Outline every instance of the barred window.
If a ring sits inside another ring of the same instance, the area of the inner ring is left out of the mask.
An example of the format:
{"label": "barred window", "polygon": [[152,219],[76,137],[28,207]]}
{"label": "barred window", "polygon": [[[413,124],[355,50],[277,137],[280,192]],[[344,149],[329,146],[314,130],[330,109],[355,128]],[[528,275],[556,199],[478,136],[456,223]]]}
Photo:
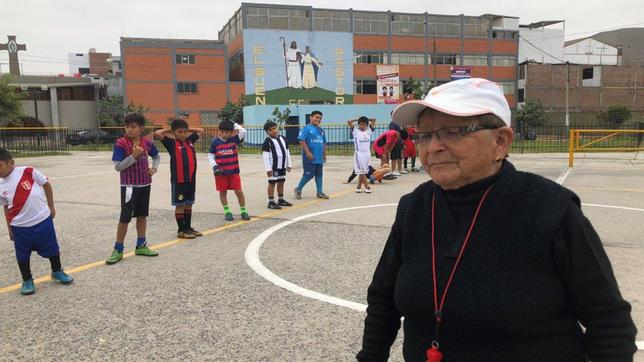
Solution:
{"label": "barred window", "polygon": [[363,33],[384,34],[388,34],[388,18],[387,14],[375,13],[368,13],[354,12],[354,33]]}
{"label": "barred window", "polygon": [[392,33],[399,35],[424,35],[425,33],[424,29],[425,17],[421,15],[394,14],[392,17]]}
{"label": "barred window", "polygon": [[176,64],[195,64],[195,56],[190,54],[177,54],[176,57]]}
{"label": "barred window", "polygon": [[490,20],[485,18],[477,18],[466,17],[464,20],[464,37],[475,37],[486,38],[488,35],[488,31],[490,27]]}
{"label": "barred window", "polygon": [[248,28],[270,29],[291,30],[309,30],[309,15],[307,10],[282,8],[272,8],[248,7],[248,13],[247,18],[248,24]]}
{"label": "barred window", "polygon": [[345,11],[318,10],[314,10],[313,13],[314,26],[314,30],[319,31],[350,32],[350,13]]}
{"label": "barred window", "polygon": [[492,65],[495,66],[515,66],[516,64],[516,58],[512,56],[493,56],[492,59]]}
{"label": "barred window", "polygon": [[177,83],[177,93],[182,94],[186,94],[186,93],[190,94],[194,94],[198,93],[198,84],[196,83],[188,82],[185,82],[181,83]]}
{"label": "barred window", "polygon": [[390,58],[390,64],[425,65],[425,55],[418,53],[391,53]]}
{"label": "barred window", "polygon": [[464,55],[463,60],[463,65],[474,66],[487,66],[488,64],[488,59],[487,55]]}
{"label": "barred window", "polygon": [[443,16],[429,15],[429,35],[440,36],[448,36],[461,37],[461,17],[457,16]]}
{"label": "barred window", "polygon": [[513,82],[498,82],[499,87],[501,88],[504,94],[509,95],[514,95],[515,93],[515,83]]}
{"label": "barred window", "polygon": [[377,94],[377,85],[376,80],[355,80],[354,85],[354,93],[357,94]]}
{"label": "barred window", "polygon": [[387,64],[387,55],[383,52],[372,52],[358,51],[354,53],[354,63],[359,64]]}
{"label": "barred window", "polygon": [[460,58],[461,57],[457,54],[436,54],[438,55],[434,56],[434,60],[433,64],[440,65],[461,65]]}

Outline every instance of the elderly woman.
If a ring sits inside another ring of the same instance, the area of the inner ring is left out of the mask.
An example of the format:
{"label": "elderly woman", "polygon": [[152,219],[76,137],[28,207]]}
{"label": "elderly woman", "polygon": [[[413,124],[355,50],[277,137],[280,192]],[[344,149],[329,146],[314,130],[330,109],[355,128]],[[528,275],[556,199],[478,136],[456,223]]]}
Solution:
{"label": "elderly woman", "polygon": [[579,198],[571,191],[543,177],[519,171],[506,159],[513,140],[510,109],[497,84],[484,79],[466,79],[451,82],[432,89],[424,100],[404,103],[395,110],[393,118],[400,125],[417,123],[416,139],[422,164],[433,179],[401,198],[394,224],[368,290],[368,304],[362,349],[357,356],[359,361],[386,361],[404,316],[404,358],[408,361],[541,361],[545,362],[608,361],[633,361],[636,329],[630,315],[630,305],[622,298],[610,264],[597,234],[581,210]]}

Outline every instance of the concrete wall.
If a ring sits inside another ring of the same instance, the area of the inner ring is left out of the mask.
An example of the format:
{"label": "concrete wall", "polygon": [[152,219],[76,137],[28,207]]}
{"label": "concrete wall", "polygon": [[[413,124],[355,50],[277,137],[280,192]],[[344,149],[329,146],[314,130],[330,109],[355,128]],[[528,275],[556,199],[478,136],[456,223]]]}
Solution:
{"label": "concrete wall", "polygon": [[568,45],[564,49],[565,60],[577,64],[600,65],[619,65],[618,49],[606,44],[590,38]]}
{"label": "concrete wall", "polygon": [[[38,115],[38,119],[42,122],[45,127],[51,127],[53,123],[52,124],[51,101],[37,101]],[[29,100],[27,101],[23,101],[23,111],[26,116],[36,117],[35,112],[35,108],[34,101]]]}
{"label": "concrete wall", "polygon": [[[524,28],[520,28],[520,34],[523,39],[519,39],[519,63],[527,61],[532,61],[544,63],[562,63],[560,59],[564,59],[564,29],[563,28],[538,28],[534,29]],[[554,57],[547,55],[535,47],[545,50]]]}
{"label": "concrete wall", "polygon": [[96,102],[86,101],[58,101],[59,109],[60,127],[79,128],[98,128],[97,115],[97,106]]}

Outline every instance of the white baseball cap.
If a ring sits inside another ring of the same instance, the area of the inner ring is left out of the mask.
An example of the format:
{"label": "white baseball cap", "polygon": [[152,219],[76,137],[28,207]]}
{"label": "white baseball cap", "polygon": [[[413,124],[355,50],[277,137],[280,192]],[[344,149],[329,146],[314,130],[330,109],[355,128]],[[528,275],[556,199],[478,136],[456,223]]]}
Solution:
{"label": "white baseball cap", "polygon": [[511,126],[511,112],[507,101],[501,89],[497,83],[481,78],[470,78],[452,81],[431,89],[423,100],[411,100],[400,105],[393,111],[392,118],[394,122],[402,126],[416,124],[419,115],[426,108],[430,108],[440,112],[459,117],[466,117],[492,113],[505,122],[507,126]]}

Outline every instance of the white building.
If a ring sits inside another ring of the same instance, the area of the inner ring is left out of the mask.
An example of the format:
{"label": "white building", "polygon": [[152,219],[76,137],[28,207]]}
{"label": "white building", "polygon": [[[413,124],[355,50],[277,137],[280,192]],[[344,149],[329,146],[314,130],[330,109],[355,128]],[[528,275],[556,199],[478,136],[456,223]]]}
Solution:
{"label": "white building", "polygon": [[69,75],[80,74],[90,74],[90,68],[89,53],[68,53]]}
{"label": "white building", "polygon": [[519,32],[520,36],[519,43],[519,58],[518,63],[522,63],[527,61],[552,64],[563,63],[564,57],[565,20],[555,20],[553,21],[542,21],[524,25],[519,25]]}
{"label": "white building", "polygon": [[600,65],[621,65],[621,53],[620,49],[594,39],[590,37],[565,42],[564,52],[565,60],[575,64]]}

